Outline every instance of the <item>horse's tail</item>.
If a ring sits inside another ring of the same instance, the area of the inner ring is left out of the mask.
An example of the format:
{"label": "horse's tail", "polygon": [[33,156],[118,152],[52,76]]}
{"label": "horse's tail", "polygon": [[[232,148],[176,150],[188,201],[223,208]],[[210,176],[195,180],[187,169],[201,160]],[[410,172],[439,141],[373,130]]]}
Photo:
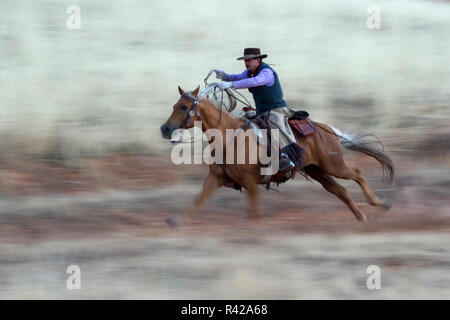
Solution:
{"label": "horse's tail", "polygon": [[394,163],[387,153],[383,150],[375,147],[373,142],[368,141],[362,137],[355,138],[343,133],[339,130],[331,126],[330,127],[334,130],[336,135],[340,138],[342,146],[347,149],[363,153],[374,158],[382,165],[383,175],[388,175],[390,184],[393,184],[395,177],[395,168]]}

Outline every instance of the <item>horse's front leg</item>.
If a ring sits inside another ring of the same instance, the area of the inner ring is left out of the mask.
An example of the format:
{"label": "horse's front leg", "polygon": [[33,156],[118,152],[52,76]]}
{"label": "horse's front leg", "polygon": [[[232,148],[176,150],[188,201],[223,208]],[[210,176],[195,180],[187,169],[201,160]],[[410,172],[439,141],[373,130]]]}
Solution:
{"label": "horse's front leg", "polygon": [[258,188],[257,184],[251,184],[247,185],[246,190],[247,188],[249,204],[248,213],[248,214],[250,218],[257,218],[259,217],[259,213],[258,192]]}
{"label": "horse's front leg", "polygon": [[253,172],[253,170],[248,170],[247,172],[241,173],[242,180],[241,181],[242,186],[247,190],[248,200],[249,201],[248,205],[248,216],[251,218],[259,218],[259,206],[258,199],[259,193],[257,181],[258,177],[259,177],[257,173]]}
{"label": "horse's front leg", "polygon": [[214,194],[217,189],[223,185],[223,179],[214,174],[210,172],[203,183],[203,187],[201,193],[197,197],[193,204],[188,211],[181,215],[180,219],[176,216],[171,217],[166,220],[167,223],[172,226],[177,226],[181,224],[179,223],[189,222],[192,218],[205,204],[210,197]]}

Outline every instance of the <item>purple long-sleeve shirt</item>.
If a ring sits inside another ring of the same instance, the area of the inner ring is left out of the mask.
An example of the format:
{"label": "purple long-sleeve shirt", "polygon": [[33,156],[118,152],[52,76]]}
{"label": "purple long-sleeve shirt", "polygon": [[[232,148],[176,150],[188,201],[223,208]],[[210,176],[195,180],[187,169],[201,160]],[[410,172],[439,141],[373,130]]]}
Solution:
{"label": "purple long-sleeve shirt", "polygon": [[275,78],[273,73],[271,69],[266,68],[261,71],[257,76],[253,77],[247,78],[247,70],[246,70],[240,74],[227,74],[227,78],[226,81],[233,81],[233,87],[237,89],[242,89],[259,86],[271,86],[274,84]]}

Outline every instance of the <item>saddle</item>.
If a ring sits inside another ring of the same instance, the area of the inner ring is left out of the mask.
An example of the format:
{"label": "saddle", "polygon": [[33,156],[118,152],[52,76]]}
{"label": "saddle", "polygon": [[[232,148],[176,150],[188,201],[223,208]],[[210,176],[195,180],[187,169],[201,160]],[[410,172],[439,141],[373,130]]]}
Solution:
{"label": "saddle", "polygon": [[[282,183],[294,177],[297,169],[303,172],[302,160],[303,150],[298,144],[286,146],[284,151],[288,154],[291,160],[295,163],[296,167],[290,172],[279,172],[271,177],[267,176],[263,177],[260,183],[265,184],[269,187],[271,182]],[[310,115],[305,111],[297,111],[288,119],[288,123],[297,139],[308,136],[313,135],[316,130],[314,126],[308,117]],[[270,134],[271,134],[270,127],[267,120],[267,115],[261,115],[259,116],[247,117],[247,123],[249,124],[253,122],[260,129],[267,129],[268,137],[267,153],[270,157],[271,146],[270,143],[271,139]]]}
{"label": "saddle", "polygon": [[297,111],[288,119],[288,123],[297,138],[301,138],[313,135],[316,131],[315,127],[312,123],[309,118],[309,114],[305,111]]}
{"label": "saddle", "polygon": [[[288,123],[297,138],[301,138],[313,135],[316,131],[315,127],[309,118],[309,113],[305,111],[297,111],[288,119]],[[254,116],[248,118],[248,123],[252,122],[256,124],[259,129],[268,129],[268,137],[270,141],[270,128],[268,124],[267,119],[263,116]]]}

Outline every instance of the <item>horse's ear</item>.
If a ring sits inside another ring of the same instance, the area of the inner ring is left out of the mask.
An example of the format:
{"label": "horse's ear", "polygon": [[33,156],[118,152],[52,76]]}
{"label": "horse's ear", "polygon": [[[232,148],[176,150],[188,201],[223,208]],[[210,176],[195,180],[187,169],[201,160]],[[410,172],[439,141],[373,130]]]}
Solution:
{"label": "horse's ear", "polygon": [[182,95],[185,93],[183,89],[179,86],[178,85],[178,89],[181,96]]}
{"label": "horse's ear", "polygon": [[200,86],[200,85],[191,93],[195,96],[197,96],[199,92]]}

